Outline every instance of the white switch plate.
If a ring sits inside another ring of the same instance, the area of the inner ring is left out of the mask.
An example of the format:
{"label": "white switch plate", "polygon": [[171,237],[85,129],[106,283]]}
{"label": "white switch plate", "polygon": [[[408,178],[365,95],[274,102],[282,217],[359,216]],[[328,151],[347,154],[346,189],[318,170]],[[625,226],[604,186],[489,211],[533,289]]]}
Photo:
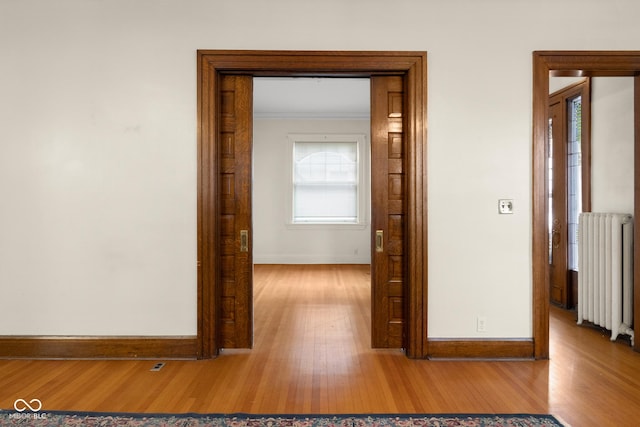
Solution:
{"label": "white switch plate", "polygon": [[513,214],[513,200],[511,199],[499,199],[498,210],[499,214]]}

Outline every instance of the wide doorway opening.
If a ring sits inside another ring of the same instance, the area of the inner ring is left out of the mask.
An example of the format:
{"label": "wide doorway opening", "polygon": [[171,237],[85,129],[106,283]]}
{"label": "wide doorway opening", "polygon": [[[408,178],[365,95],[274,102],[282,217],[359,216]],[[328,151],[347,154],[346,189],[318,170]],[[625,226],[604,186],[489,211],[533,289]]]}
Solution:
{"label": "wide doorway opening", "polygon": [[311,357],[319,358],[330,349],[342,348],[344,353],[353,353],[371,347],[371,251],[370,78],[278,77],[254,77],[253,82],[253,170],[252,189],[254,348],[272,346],[293,351],[314,348],[321,353]]}
{"label": "wide doorway opening", "polygon": [[251,196],[253,122],[252,89],[254,77],[325,77],[368,78],[371,82],[371,165],[372,173],[371,245],[376,247],[371,252],[373,266],[383,266],[372,274],[372,342],[374,347],[401,348],[409,358],[427,357],[427,217],[426,194],[426,52],[215,51],[198,50],[198,358],[214,358],[223,348],[250,348],[253,344],[253,241],[252,216],[260,213],[253,212]]}

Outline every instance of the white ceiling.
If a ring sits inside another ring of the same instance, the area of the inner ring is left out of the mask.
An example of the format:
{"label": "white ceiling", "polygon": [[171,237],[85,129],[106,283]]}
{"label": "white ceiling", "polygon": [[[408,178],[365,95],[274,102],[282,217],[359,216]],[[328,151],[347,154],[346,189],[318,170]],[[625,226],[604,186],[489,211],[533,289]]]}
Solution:
{"label": "white ceiling", "polygon": [[370,114],[370,86],[369,79],[363,78],[301,78],[279,77],[254,78],[254,116],[258,118],[368,118]]}

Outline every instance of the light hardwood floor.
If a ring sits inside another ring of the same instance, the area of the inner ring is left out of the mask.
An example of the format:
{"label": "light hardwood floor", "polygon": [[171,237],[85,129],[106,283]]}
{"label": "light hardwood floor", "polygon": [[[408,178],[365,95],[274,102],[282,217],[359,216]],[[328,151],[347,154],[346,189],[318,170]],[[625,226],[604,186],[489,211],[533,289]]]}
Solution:
{"label": "light hardwood floor", "polygon": [[374,350],[370,348],[370,291],[368,266],[257,266],[255,270],[255,344],[253,350],[226,350],[216,360],[196,361],[166,361],[166,366],[160,372],[149,372],[156,361],[0,360],[0,408],[11,409],[16,399],[41,399],[44,410],[117,411],[136,412],[366,413],[550,413],[575,426],[631,426],[640,424],[640,355],[623,342],[612,343],[599,330],[575,325],[572,312],[551,308],[551,358],[547,361],[455,361],[409,360],[399,350]]}

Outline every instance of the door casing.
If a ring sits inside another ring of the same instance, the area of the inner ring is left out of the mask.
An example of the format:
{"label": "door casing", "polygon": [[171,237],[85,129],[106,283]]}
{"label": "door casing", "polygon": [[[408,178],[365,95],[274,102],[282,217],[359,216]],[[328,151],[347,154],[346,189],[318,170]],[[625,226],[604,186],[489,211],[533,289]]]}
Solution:
{"label": "door casing", "polygon": [[197,303],[198,307],[197,328],[198,358],[211,358],[216,356],[221,348],[219,336],[220,290],[219,264],[218,183],[219,170],[217,137],[220,125],[217,121],[220,95],[219,77],[224,74],[259,76],[337,77],[370,77],[378,75],[399,75],[403,77],[407,101],[406,124],[407,157],[406,174],[407,219],[406,224],[406,246],[408,254],[406,265],[406,355],[411,358],[425,358],[428,353],[427,326],[427,266],[426,121],[426,52],[254,51],[200,50],[198,54],[198,185],[197,223],[198,265]]}
{"label": "door casing", "polygon": [[[547,280],[549,272],[548,257],[548,211],[546,170],[548,154],[547,149],[549,108],[548,103],[549,79],[550,75],[557,76],[594,77],[635,76],[634,88],[634,147],[634,216],[640,215],[640,51],[533,51],[533,82],[532,205],[532,277],[533,299],[532,297],[534,356],[538,359],[547,359],[549,355],[549,302],[550,298]],[[640,251],[634,251],[634,325],[640,325]],[[640,227],[634,227],[634,241],[640,241]],[[633,350],[640,351],[640,343],[637,339]]]}

